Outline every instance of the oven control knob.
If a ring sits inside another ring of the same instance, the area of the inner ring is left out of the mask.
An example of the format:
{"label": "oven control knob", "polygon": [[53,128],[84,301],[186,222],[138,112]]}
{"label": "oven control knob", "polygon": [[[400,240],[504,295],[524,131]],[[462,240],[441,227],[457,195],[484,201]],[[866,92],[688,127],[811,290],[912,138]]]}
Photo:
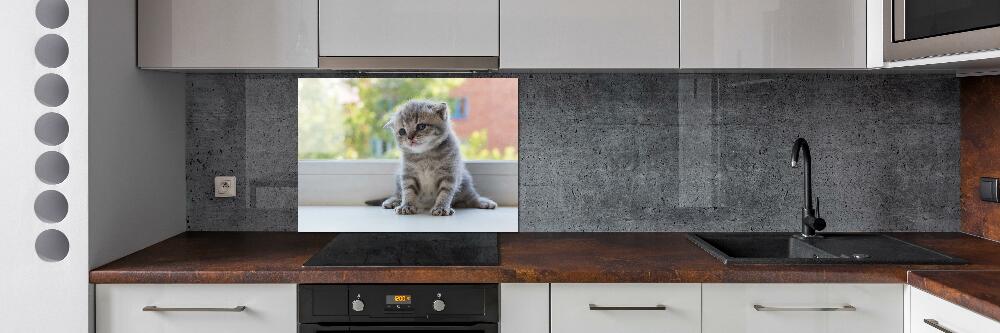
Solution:
{"label": "oven control knob", "polygon": [[432,305],[434,310],[438,312],[442,311],[445,309],[446,305],[444,301],[439,299],[438,300],[434,300]]}
{"label": "oven control knob", "polygon": [[357,312],[360,312],[364,310],[365,305],[363,301],[359,299],[352,301],[351,305],[353,310]]}

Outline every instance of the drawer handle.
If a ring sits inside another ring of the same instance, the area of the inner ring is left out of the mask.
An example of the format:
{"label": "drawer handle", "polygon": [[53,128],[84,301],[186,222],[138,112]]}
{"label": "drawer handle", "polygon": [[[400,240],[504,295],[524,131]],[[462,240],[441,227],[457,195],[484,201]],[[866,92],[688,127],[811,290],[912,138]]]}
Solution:
{"label": "drawer handle", "polygon": [[941,325],[940,324],[937,320],[931,319],[924,319],[923,322],[928,325],[942,332],[949,333],[956,333],[953,331],[948,329]]}
{"label": "drawer handle", "polygon": [[819,311],[856,311],[855,307],[851,305],[847,305],[840,307],[771,307],[754,304],[756,305],[753,306],[756,311],[810,311],[814,312]]}
{"label": "drawer handle", "polygon": [[622,310],[637,311],[648,311],[667,310],[667,307],[665,305],[645,306],[600,306],[593,304],[589,304],[589,309],[596,311],[617,311]]}
{"label": "drawer handle", "polygon": [[142,311],[153,312],[242,312],[246,310],[247,306],[237,306],[230,308],[205,308],[183,307],[169,308],[165,307],[149,306],[142,307]]}

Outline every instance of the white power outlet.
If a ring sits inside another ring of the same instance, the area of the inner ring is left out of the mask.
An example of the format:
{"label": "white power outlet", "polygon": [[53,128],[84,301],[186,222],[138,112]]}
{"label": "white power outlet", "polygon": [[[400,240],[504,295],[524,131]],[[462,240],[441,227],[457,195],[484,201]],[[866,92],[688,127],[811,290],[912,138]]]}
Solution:
{"label": "white power outlet", "polygon": [[215,178],[214,182],[215,186],[215,197],[236,197],[236,177],[232,176],[220,176]]}

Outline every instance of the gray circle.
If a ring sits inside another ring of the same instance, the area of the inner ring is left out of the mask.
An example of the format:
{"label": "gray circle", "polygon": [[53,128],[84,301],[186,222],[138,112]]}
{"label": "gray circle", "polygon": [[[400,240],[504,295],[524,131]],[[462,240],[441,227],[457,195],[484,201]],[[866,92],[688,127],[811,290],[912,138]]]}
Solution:
{"label": "gray circle", "polygon": [[45,184],[53,185],[61,183],[68,177],[69,167],[68,160],[61,153],[54,151],[47,151],[39,156],[39,157],[36,161],[35,168],[36,176]]}
{"label": "gray circle", "polygon": [[36,136],[41,142],[47,145],[52,146],[58,145],[65,141],[68,136],[69,128],[68,120],[59,114],[50,112],[43,115],[37,120],[34,128]]}
{"label": "gray circle", "polygon": [[49,223],[59,223],[68,215],[68,201],[62,193],[54,190],[45,190],[36,197],[34,204],[34,208],[36,215],[41,221]]}
{"label": "gray circle", "polygon": [[60,27],[67,21],[69,13],[69,7],[65,0],[40,0],[36,6],[36,18],[41,25],[47,28],[54,29]]}
{"label": "gray circle", "polygon": [[42,260],[50,262],[57,262],[62,260],[68,255],[69,247],[69,241],[65,234],[55,229],[48,229],[41,232],[36,239],[35,244],[35,249],[36,253]]}
{"label": "gray circle", "polygon": [[41,65],[50,68],[55,68],[63,65],[66,61],[69,54],[68,45],[65,39],[58,35],[54,34],[48,34],[40,38],[36,44],[35,49],[36,58]]}
{"label": "gray circle", "polygon": [[37,80],[35,85],[34,92],[37,100],[45,106],[56,107],[65,102],[68,97],[68,85],[64,78],[56,74],[49,73],[44,75]]}

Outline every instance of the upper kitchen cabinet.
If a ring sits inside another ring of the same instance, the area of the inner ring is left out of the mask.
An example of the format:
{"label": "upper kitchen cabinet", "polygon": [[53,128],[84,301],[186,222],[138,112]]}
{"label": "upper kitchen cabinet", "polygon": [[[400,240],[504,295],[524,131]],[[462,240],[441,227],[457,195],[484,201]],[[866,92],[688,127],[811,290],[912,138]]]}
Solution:
{"label": "upper kitchen cabinet", "polygon": [[353,70],[373,70],[494,69],[498,68],[500,4],[497,0],[319,0],[319,51],[321,68]]}
{"label": "upper kitchen cabinet", "polygon": [[795,1],[773,0],[681,0],[681,67],[694,69],[735,68],[805,68],[822,69],[879,67],[881,63],[881,1],[851,0],[799,0]]}
{"label": "upper kitchen cabinet", "polygon": [[674,69],[678,68],[679,24],[679,0],[503,0],[501,4],[500,26],[501,68],[508,69]]}
{"label": "upper kitchen cabinet", "polygon": [[257,69],[317,68],[317,43],[318,23],[317,0],[138,0],[138,65],[142,68],[161,69],[238,68]]}

